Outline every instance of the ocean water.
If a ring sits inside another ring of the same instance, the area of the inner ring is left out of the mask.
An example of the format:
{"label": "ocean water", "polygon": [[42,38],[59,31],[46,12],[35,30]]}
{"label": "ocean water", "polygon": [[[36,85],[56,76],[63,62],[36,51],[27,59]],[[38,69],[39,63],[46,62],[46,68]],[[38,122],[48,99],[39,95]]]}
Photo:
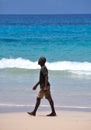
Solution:
{"label": "ocean water", "polygon": [[[38,92],[39,88],[35,91],[32,90],[33,85],[38,81],[39,77],[39,72],[40,66],[38,66],[37,62],[40,56],[45,56],[47,60],[46,65],[49,71],[49,79],[51,86],[51,91],[52,95],[55,105],[56,110],[72,110],[91,111],[91,15],[86,15],[88,14],[83,15],[79,14],[80,15],[74,14],[76,15],[0,15],[0,112],[24,111],[28,111],[33,109],[36,100],[36,96]],[[43,100],[39,109],[42,110],[50,110],[48,102],[45,100]]]}

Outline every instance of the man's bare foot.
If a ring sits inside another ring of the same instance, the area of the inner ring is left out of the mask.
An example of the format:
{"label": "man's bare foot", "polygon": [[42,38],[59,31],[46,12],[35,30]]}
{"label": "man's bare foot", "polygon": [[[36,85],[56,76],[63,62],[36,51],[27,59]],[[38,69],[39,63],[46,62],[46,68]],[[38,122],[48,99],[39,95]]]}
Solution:
{"label": "man's bare foot", "polygon": [[33,112],[27,112],[28,114],[32,116],[36,116],[37,115]]}
{"label": "man's bare foot", "polygon": [[56,113],[54,112],[55,113],[51,112],[53,113],[46,115],[49,116],[56,116]]}

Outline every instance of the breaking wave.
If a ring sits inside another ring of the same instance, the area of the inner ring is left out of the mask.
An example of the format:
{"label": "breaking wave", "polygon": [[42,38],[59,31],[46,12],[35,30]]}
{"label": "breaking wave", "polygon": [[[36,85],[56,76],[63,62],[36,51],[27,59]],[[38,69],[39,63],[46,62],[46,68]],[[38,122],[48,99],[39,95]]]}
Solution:
{"label": "breaking wave", "polygon": [[[57,71],[66,71],[77,74],[84,75],[91,75],[91,62],[80,62],[64,61],[59,61],[57,62],[47,62],[46,65],[48,69],[48,70]],[[27,59],[19,58],[14,59],[10,58],[11,59],[2,58],[0,61],[0,69],[11,68],[26,69],[39,69],[40,67],[37,62],[37,61],[34,62]]]}

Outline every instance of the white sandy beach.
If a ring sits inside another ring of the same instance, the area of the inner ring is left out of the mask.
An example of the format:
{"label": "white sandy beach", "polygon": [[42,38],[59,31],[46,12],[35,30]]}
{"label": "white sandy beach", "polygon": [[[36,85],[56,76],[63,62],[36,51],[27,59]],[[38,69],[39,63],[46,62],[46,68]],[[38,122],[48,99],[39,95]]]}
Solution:
{"label": "white sandy beach", "polygon": [[75,112],[69,111],[71,112],[63,111],[59,111],[61,112],[57,112],[57,116],[55,117],[47,117],[48,112],[38,112],[36,116],[35,117],[31,116],[30,116],[26,113],[25,112],[21,113],[20,112],[18,113],[4,113],[0,114],[0,130],[74,130],[72,129],[77,130],[91,130],[91,112]]}

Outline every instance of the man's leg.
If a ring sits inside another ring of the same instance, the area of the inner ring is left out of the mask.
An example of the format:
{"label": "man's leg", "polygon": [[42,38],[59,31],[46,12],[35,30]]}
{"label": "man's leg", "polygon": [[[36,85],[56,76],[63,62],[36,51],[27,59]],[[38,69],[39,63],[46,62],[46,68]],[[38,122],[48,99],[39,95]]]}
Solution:
{"label": "man's leg", "polygon": [[50,98],[47,98],[49,102],[51,107],[52,113],[46,116],[56,116],[55,108],[54,107],[54,103],[50,95]]}
{"label": "man's leg", "polygon": [[41,98],[37,98],[36,100],[36,104],[33,112],[28,112],[28,114],[35,116],[36,114],[36,112],[40,104]]}
{"label": "man's leg", "polygon": [[45,93],[45,98],[48,100],[51,107],[52,112],[50,112],[52,113],[46,116],[56,116],[55,108],[54,107],[54,103],[51,95],[50,86],[48,86],[48,89]]}

